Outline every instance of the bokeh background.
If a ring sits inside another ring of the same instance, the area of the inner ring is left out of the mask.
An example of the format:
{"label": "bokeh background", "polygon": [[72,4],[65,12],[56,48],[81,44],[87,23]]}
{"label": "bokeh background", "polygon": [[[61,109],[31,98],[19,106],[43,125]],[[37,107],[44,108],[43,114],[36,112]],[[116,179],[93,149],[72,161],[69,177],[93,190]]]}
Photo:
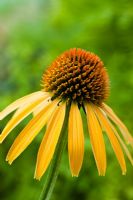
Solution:
{"label": "bokeh background", "polygon": [[[99,55],[104,62],[110,76],[111,90],[111,94],[107,102],[116,112],[128,127],[133,135],[133,0],[123,0],[100,0],[102,1],[79,0],[0,0],[0,110],[16,99],[29,93],[40,90],[40,80],[43,72],[57,56],[65,50],[74,47],[79,47],[93,52]],[[70,173],[68,159],[67,150],[64,152],[60,169],[60,173],[53,193],[52,200],[79,200],[133,200],[133,168],[127,160],[127,167],[128,171],[126,176],[122,176],[120,169],[113,151],[107,139],[106,138],[108,168],[105,177],[99,177],[95,164],[90,144],[86,126],[86,121],[84,121],[85,136],[86,140],[85,147],[85,156],[83,166],[79,178],[72,178]],[[15,137],[20,131],[25,126],[32,116],[30,116],[17,127],[0,146],[0,200],[37,200],[42,189],[46,176],[44,176],[40,182],[33,180],[37,151],[43,134],[43,130],[36,139],[10,167],[5,161],[6,154]],[[12,114],[0,122],[0,132],[12,115]]]}

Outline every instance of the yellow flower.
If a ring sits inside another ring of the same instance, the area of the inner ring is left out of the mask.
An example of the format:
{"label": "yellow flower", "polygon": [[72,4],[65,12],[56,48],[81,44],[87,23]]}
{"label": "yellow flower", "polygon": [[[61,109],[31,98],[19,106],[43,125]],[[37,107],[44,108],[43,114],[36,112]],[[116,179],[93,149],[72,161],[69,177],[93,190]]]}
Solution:
{"label": "yellow flower", "polygon": [[[38,152],[35,174],[35,179],[40,179],[45,172],[49,165],[51,160],[53,157],[63,124],[65,116],[66,108],[69,103],[70,107],[68,126],[68,150],[70,167],[72,176],[78,176],[82,165],[84,154],[84,141],[83,124],[80,112],[80,108],[82,107],[86,114],[90,139],[95,160],[99,175],[105,175],[106,169],[106,153],[104,140],[102,131],[105,130],[119,163],[124,175],[126,172],[126,165],[123,150],[133,165],[133,159],[127,147],[127,143],[133,146],[133,139],[125,126],[109,106],[104,103],[109,94],[109,81],[107,72],[100,58],[94,54],[81,49],[72,49],[67,51],[57,58],[46,71],[43,75],[42,82],[42,90],[23,97],[17,100],[4,109],[0,114],[0,121],[11,112],[16,111],[12,118],[7,124],[0,136],[0,140],[1,144],[3,141],[14,128],[25,118],[30,114],[33,113],[33,117],[27,125],[16,138],[7,155],[6,160],[11,164],[27,147],[33,140],[45,125],[48,125]],[[119,135],[114,125],[117,125],[122,135]]]}

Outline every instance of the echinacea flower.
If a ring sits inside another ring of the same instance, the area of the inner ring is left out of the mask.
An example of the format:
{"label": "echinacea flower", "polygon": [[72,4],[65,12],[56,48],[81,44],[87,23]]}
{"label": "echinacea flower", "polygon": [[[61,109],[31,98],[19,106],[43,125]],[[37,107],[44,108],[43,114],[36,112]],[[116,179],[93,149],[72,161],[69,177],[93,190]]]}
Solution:
{"label": "echinacea flower", "polygon": [[[47,125],[46,131],[43,138],[38,153],[35,174],[35,179],[40,179],[48,167],[54,154],[60,135],[60,134],[64,121],[66,109],[69,103],[70,107],[68,125],[68,150],[70,167],[72,176],[78,176],[82,165],[84,154],[84,139],[83,124],[80,112],[80,108],[82,107],[86,114],[88,126],[88,131],[97,168],[99,175],[105,175],[106,169],[106,152],[103,131],[105,131],[119,163],[123,174],[126,174],[126,165],[124,155],[125,153],[133,165],[133,160],[126,144],[133,146],[133,139],[126,127],[109,106],[104,103],[109,94],[109,82],[108,75],[103,63],[98,56],[94,54],[81,49],[74,48],[67,51],[58,57],[45,72],[42,79],[42,90],[23,97],[17,100],[4,109],[0,114],[0,121],[11,112],[15,111],[15,113],[4,129],[0,136],[0,140],[1,144],[3,141],[14,128],[25,118],[30,114],[33,113],[33,117],[30,121],[17,137],[13,143],[7,155],[6,160],[11,164],[27,147],[33,140],[45,125]],[[121,135],[117,132],[115,125],[119,128]]]}

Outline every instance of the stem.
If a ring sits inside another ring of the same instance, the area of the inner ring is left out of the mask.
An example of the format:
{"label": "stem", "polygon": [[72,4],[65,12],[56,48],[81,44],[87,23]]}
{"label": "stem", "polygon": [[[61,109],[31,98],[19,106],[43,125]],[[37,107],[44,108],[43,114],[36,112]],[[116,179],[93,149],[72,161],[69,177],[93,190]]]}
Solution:
{"label": "stem", "polygon": [[59,171],[59,169],[62,153],[66,145],[67,141],[67,135],[68,119],[69,115],[70,105],[68,105],[67,104],[66,109],[65,117],[62,129],[60,135],[57,145],[52,162],[50,167],[46,181],[44,185],[44,187],[41,193],[39,200],[48,200],[50,199],[56,182]]}

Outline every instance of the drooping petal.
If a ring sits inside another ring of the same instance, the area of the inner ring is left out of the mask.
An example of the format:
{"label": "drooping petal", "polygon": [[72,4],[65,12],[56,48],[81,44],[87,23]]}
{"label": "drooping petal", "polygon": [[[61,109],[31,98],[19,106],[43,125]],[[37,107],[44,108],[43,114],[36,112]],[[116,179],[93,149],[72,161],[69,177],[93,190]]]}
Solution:
{"label": "drooping petal", "polygon": [[82,166],[83,159],[84,155],[84,139],[83,128],[81,115],[77,104],[76,103],[72,103],[69,116],[68,136],[68,143],[69,159],[72,176],[78,176],[79,173]]}
{"label": "drooping petal", "polygon": [[132,165],[133,165],[133,158],[127,147],[119,135],[117,131],[110,121],[109,121],[107,117],[106,118],[110,126],[118,139],[126,154]]}
{"label": "drooping petal", "polygon": [[7,155],[7,157],[6,159],[9,163],[10,164],[20,155],[33,140],[35,137],[43,127],[46,123],[57,105],[57,101],[54,101],[51,103],[48,102],[47,104],[38,115],[35,116],[27,125],[17,137],[11,147]]}
{"label": "drooping petal", "polygon": [[109,106],[104,103],[103,102],[102,108],[108,116],[119,128],[125,140],[125,141],[133,146],[133,135],[132,137],[128,130],[127,128],[123,123],[117,116],[114,112]]}
{"label": "drooping petal", "polygon": [[39,180],[45,172],[53,156],[58,140],[62,127],[64,121],[66,106],[65,102],[57,107],[55,111],[51,117],[50,122],[49,120],[48,126],[47,128],[44,136],[39,149],[37,157],[37,161],[35,173],[35,178]]}
{"label": "drooping petal", "polygon": [[8,106],[2,111],[0,113],[0,120],[1,120],[7,116],[9,114],[18,108],[22,106],[29,101],[34,99],[35,98],[42,96],[43,96],[47,93],[40,91],[36,92],[35,92],[25,96],[19,99],[12,103]]}
{"label": "drooping petal", "polygon": [[121,147],[117,139],[117,138],[114,133],[107,120],[104,113],[101,110],[101,109],[96,106],[94,106],[94,108],[100,122],[101,123],[103,124],[103,128],[104,127],[109,139],[113,149],[120,165],[122,170],[122,173],[125,174],[126,172],[126,165],[123,152]]}
{"label": "drooping petal", "polygon": [[[37,104],[42,105],[42,103],[40,102],[44,101],[47,106],[47,101],[44,99],[47,99],[47,95],[45,98],[45,96],[41,96],[36,99],[35,98],[33,99],[32,99],[31,103],[30,101],[26,102],[28,103],[26,104],[19,109],[18,110],[12,118],[7,124],[0,136],[0,143],[4,142],[3,141],[7,136],[13,129],[14,128],[25,118],[39,105]],[[42,107],[43,108],[46,106]]]}
{"label": "drooping petal", "polygon": [[92,148],[96,163],[98,169],[99,175],[105,175],[106,169],[106,152],[105,147],[104,140],[102,132],[102,130],[99,123],[93,110],[94,105],[92,104],[86,103],[85,106],[86,111],[87,115],[88,129],[89,129],[90,139],[92,146]]}
{"label": "drooping petal", "polygon": [[43,105],[44,105],[44,107],[46,102],[47,101],[51,102],[49,101],[51,101],[51,97],[50,96],[46,96],[46,100],[42,103],[37,106],[33,111],[33,116],[36,116],[42,109]]}
{"label": "drooping petal", "polygon": [[18,115],[22,112],[23,108],[29,105],[34,101],[37,99],[42,98],[45,100],[43,102],[38,104],[33,110],[32,112],[33,112],[37,109],[35,108],[38,108],[39,105],[41,108],[37,114],[42,110],[43,106],[43,103],[45,107],[45,101],[49,101],[50,103],[51,97],[49,96],[50,95],[45,93],[43,96],[38,97],[33,100],[34,99],[30,100],[29,100],[17,109],[12,118],[17,116]]}

